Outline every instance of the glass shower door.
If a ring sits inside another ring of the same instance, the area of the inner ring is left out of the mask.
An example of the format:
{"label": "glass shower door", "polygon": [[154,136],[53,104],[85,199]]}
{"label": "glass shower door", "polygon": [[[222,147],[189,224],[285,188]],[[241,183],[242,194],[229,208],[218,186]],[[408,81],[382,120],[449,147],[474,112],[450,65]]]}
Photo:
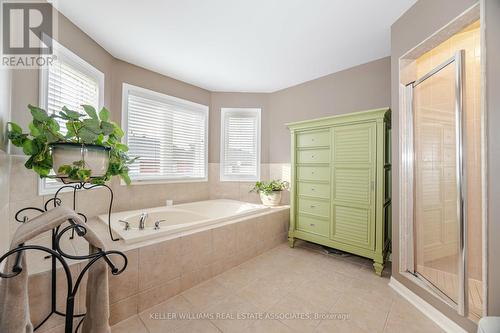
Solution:
{"label": "glass shower door", "polygon": [[414,220],[413,227],[414,237],[413,272],[450,301],[458,305],[459,312],[463,312],[464,300],[464,238],[463,238],[465,222],[464,206],[461,194],[465,185],[462,180],[462,161],[463,157],[462,142],[462,91],[461,87],[462,75],[461,52],[410,85],[412,90],[413,104],[414,189]]}

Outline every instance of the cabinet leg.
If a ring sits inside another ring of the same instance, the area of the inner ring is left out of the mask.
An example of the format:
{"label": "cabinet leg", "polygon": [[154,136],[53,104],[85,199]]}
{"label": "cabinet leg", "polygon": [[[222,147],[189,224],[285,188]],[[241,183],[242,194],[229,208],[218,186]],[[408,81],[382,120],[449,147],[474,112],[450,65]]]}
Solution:
{"label": "cabinet leg", "polygon": [[382,276],[382,272],[384,268],[384,265],[382,261],[382,263],[374,261],[376,262],[373,263],[374,271],[375,269],[375,274],[379,275],[377,276]]}
{"label": "cabinet leg", "polygon": [[289,246],[292,248],[294,248],[295,242],[295,238],[291,237],[289,237],[288,240]]}

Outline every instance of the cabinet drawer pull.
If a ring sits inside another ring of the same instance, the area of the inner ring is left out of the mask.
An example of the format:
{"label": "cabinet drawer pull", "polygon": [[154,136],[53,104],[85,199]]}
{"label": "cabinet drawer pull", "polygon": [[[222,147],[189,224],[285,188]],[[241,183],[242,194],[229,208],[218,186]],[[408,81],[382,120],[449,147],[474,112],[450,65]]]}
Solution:
{"label": "cabinet drawer pull", "polygon": [[316,205],[310,205],[310,208],[316,208]]}
{"label": "cabinet drawer pull", "polygon": [[311,191],[315,191],[315,188],[311,188]]}
{"label": "cabinet drawer pull", "polygon": [[316,225],[314,223],[310,223],[310,226],[313,227]]}
{"label": "cabinet drawer pull", "polygon": [[315,157],[315,155],[311,155],[311,158],[314,159]]}

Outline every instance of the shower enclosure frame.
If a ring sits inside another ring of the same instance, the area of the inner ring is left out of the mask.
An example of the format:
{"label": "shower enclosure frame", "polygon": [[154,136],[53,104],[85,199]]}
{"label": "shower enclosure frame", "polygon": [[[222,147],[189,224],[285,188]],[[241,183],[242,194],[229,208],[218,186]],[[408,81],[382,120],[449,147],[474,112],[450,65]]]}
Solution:
{"label": "shower enclosure frame", "polygon": [[[399,152],[398,158],[394,162],[399,167],[393,188],[399,194],[396,201],[399,205],[396,212],[399,222],[395,226],[396,232],[393,236],[397,250],[396,261],[393,266],[395,276],[391,278],[390,285],[402,295],[412,294],[409,300],[413,303],[426,303],[430,305],[429,312],[441,319],[435,319],[441,322],[440,326],[457,330],[461,328],[454,319],[445,314],[449,320],[440,316],[447,307],[455,310],[459,317],[457,304],[444,297],[440,293],[416,276],[408,272],[409,262],[412,258],[414,233],[412,228],[413,216],[413,131],[412,124],[409,114],[409,100],[412,96],[408,93],[406,85],[416,80],[415,65],[415,60],[469,25],[480,19],[480,78],[481,92],[479,97],[481,102],[479,120],[481,128],[480,132],[481,188],[481,221],[482,255],[480,259],[482,268],[482,279],[483,285],[481,289],[482,301],[482,310],[480,316],[488,315],[489,311],[488,288],[489,282],[488,273],[489,269],[488,264],[489,259],[488,250],[488,185],[487,181],[488,167],[486,156],[488,142],[486,132],[487,125],[486,82],[485,73],[487,60],[485,48],[485,29],[484,16],[485,0],[479,1],[437,30],[398,58],[398,82],[399,98],[398,105],[400,110],[397,114],[399,128],[394,132],[396,136],[393,141],[397,144],[392,148]],[[476,322],[480,319],[469,311],[468,304],[464,304],[464,317]],[[432,302],[433,297],[438,303]],[[408,284],[414,286],[411,290]]]}
{"label": "shower enclosure frame", "polygon": [[[415,276],[445,302],[457,310],[460,315],[465,316],[467,312],[468,298],[467,273],[467,229],[466,164],[464,128],[466,123],[463,110],[464,100],[464,49],[456,52],[454,56],[442,63],[420,78],[406,85],[405,92],[408,119],[409,138],[407,154],[407,161],[412,179],[408,187],[412,202],[409,212],[408,229],[406,267],[406,271]],[[455,102],[454,100],[456,135],[456,172],[458,237],[457,241],[458,247],[458,286],[456,303],[447,295],[416,271],[414,258],[416,249],[415,244],[415,213],[414,206],[415,194],[414,190],[415,170],[414,166],[415,146],[414,120],[415,114],[414,89],[420,84],[451,65],[455,65]]]}

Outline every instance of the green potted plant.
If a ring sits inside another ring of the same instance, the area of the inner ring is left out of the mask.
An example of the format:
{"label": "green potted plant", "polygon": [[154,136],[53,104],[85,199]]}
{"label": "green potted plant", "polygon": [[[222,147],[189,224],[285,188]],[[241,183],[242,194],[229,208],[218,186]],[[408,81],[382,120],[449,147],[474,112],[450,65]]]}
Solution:
{"label": "green potted plant", "polygon": [[[102,108],[99,113],[91,105],[82,105],[85,114],[64,107],[57,115],[48,115],[46,111],[33,105],[27,105],[33,119],[29,125],[29,133],[24,133],[21,127],[17,123],[8,122],[8,137],[15,146],[22,148],[25,155],[30,156],[24,167],[34,170],[41,178],[52,177],[50,173],[53,169],[56,178],[62,178],[66,182],[90,182],[94,184],[102,184],[107,181],[113,176],[118,175],[129,185],[131,180],[128,175],[129,165],[135,160],[127,156],[128,147],[120,142],[124,134],[119,126],[109,120],[110,113],[106,108]],[[61,130],[59,122],[65,122],[65,128]]]}
{"label": "green potted plant", "polygon": [[267,206],[275,206],[279,205],[281,201],[282,191],[288,189],[289,183],[285,181],[279,180],[272,180],[268,182],[257,181],[254,186],[251,192],[257,192],[260,196],[262,203]]}

